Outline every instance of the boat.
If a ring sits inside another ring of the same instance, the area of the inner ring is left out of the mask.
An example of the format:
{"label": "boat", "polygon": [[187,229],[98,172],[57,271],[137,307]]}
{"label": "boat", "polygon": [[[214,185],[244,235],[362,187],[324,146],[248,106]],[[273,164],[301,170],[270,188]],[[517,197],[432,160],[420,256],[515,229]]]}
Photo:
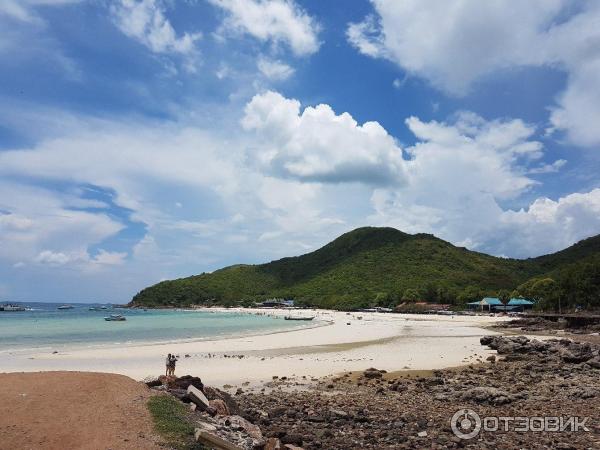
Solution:
{"label": "boat", "polygon": [[285,316],[284,319],[287,320],[306,321],[310,321],[314,319],[314,315],[313,317],[301,317]]}
{"label": "boat", "polygon": [[9,312],[15,312],[26,311],[26,308],[22,306],[14,304],[10,304],[6,303],[8,304],[0,305],[0,311]]}
{"label": "boat", "polygon": [[122,316],[124,315],[116,314],[111,314],[110,316],[104,317],[104,320],[107,321],[126,321],[126,317]]}
{"label": "boat", "polygon": [[103,311],[109,309],[105,306],[94,306],[89,308],[89,311]]}
{"label": "boat", "polygon": [[74,309],[74,306],[70,305],[68,305],[64,304],[66,305],[62,305],[56,308],[59,310],[65,310]]}

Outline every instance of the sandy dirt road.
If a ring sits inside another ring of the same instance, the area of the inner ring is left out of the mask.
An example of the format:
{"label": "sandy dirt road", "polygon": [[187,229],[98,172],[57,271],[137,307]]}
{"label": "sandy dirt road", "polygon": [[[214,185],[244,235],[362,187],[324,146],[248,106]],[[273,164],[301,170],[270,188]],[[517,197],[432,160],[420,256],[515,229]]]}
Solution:
{"label": "sandy dirt road", "polygon": [[0,374],[0,450],[7,450],[76,450],[158,449],[159,438],[153,433],[152,419],[146,407],[146,403],[152,392],[142,384],[122,375],[98,373],[72,372],[39,372],[35,373],[12,373]]}

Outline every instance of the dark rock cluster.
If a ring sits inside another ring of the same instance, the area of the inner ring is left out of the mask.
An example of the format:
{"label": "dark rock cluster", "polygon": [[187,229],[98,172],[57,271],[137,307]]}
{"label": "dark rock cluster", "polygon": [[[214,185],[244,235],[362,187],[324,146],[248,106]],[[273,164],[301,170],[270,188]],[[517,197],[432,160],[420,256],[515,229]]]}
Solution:
{"label": "dark rock cluster", "polygon": [[[458,369],[435,370],[412,378],[403,373],[388,373],[371,368],[360,374],[347,374],[321,381],[312,389],[288,392],[275,390],[269,394],[249,393],[236,397],[246,419],[260,426],[264,435],[308,449],[341,449],[502,448],[571,448],[575,449],[600,448],[600,371],[596,364],[599,346],[565,340],[537,341],[520,336],[510,337],[483,337],[481,343],[497,350],[498,355],[486,363]],[[452,432],[450,421],[455,412],[462,408],[471,408],[481,416],[535,417],[540,416],[571,416],[588,417],[589,432],[482,432],[474,439],[462,440]]]}
{"label": "dark rock cluster", "polygon": [[[287,450],[310,449],[435,449],[458,448],[497,449],[585,449],[600,448],[600,345],[566,339],[535,340],[522,336],[484,336],[480,343],[498,352],[483,363],[459,368],[429,371],[388,372],[374,368],[319,380],[313,385],[299,389],[293,381],[276,377],[276,385],[268,392],[245,390],[234,397],[216,388],[201,386],[207,403],[193,408],[198,432],[221,438],[241,449]],[[496,431],[482,431],[473,439],[461,439],[452,430],[451,419],[456,412],[465,408],[472,409],[481,417],[587,417],[586,425],[589,431],[540,432]],[[187,383],[188,392],[202,385],[199,379],[184,377],[174,380],[165,380],[157,389],[169,392],[185,401],[190,401],[190,394],[182,395]]]}

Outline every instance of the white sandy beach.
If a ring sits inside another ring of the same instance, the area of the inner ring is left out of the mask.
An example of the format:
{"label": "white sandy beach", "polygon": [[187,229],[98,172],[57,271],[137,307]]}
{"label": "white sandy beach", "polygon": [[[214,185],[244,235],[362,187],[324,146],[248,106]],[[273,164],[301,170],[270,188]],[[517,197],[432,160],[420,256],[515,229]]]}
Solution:
{"label": "white sandy beach", "polygon": [[[477,357],[485,358],[490,352],[479,344],[479,337],[493,333],[481,327],[507,318],[483,316],[465,316],[353,313],[313,310],[301,314],[316,315],[323,325],[301,330],[254,336],[173,344],[155,344],[83,349],[75,346],[55,354],[48,350],[24,351],[4,354],[1,368],[2,372],[65,370],[108,372],[123,374],[138,379],[161,374],[164,370],[163,361],[167,353],[174,352],[180,356],[176,373],[200,376],[205,382],[215,385],[248,383],[253,384],[270,380],[274,375],[301,378],[319,377],[347,371],[363,370],[371,366],[390,371],[406,369],[432,369],[457,366],[476,361]],[[272,310],[269,314],[289,314],[289,312]],[[241,310],[245,312],[258,312],[251,310]]]}

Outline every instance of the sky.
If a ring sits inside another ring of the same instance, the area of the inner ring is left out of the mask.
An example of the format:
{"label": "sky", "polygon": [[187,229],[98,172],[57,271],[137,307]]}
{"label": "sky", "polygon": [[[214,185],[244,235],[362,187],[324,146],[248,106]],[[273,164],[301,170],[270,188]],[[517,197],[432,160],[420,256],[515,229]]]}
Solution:
{"label": "sky", "polygon": [[341,234],[361,226],[390,226],[409,233],[432,233],[459,246],[504,257],[528,258],[560,250],[600,231],[600,1],[530,0],[508,4],[503,0],[141,0],[0,0],[0,300],[128,302],[136,292],[156,282],[211,271],[235,263],[258,263],[313,251]]}

